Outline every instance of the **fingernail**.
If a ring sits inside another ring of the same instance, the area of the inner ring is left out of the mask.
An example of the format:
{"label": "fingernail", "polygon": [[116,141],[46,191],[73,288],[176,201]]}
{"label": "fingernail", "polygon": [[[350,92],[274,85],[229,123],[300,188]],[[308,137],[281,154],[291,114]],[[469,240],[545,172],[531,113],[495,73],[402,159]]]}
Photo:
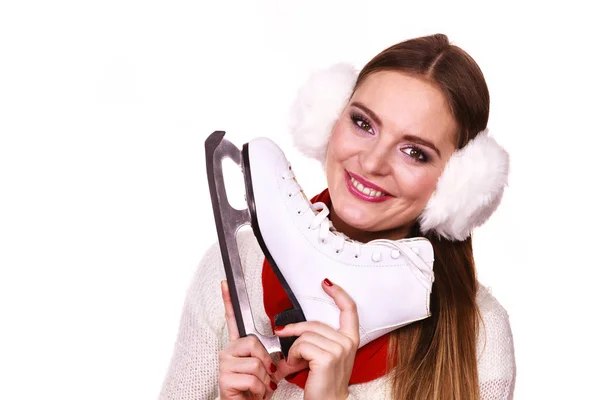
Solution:
{"label": "fingernail", "polygon": [[276,366],[272,363],[271,362],[270,369],[271,373],[275,373],[277,370]]}
{"label": "fingernail", "polygon": [[276,390],[277,386],[274,382],[271,381],[270,384],[270,388],[274,391]]}
{"label": "fingernail", "polygon": [[274,329],[274,331],[280,331],[284,329],[284,326],[275,326]]}
{"label": "fingernail", "polygon": [[331,286],[333,285],[331,281],[330,280],[326,278],[325,280],[324,278],[324,282],[327,286]]}

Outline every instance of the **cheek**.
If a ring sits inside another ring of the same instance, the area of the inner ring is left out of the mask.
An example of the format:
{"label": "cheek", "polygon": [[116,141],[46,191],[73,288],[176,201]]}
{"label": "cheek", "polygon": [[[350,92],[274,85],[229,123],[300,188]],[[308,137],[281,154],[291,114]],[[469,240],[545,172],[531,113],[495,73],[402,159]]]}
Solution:
{"label": "cheek", "polygon": [[333,156],[337,158],[342,157],[348,153],[348,145],[347,134],[345,130],[344,124],[342,122],[338,122],[334,127],[330,138],[329,145],[329,149]]}
{"label": "cheek", "polygon": [[343,162],[343,161],[348,159],[357,152],[353,142],[350,137],[347,126],[340,121],[334,126],[328,145],[327,158],[328,170],[335,167],[335,163]]}
{"label": "cheek", "polygon": [[436,170],[427,170],[422,167],[414,168],[410,168],[405,167],[396,169],[395,179],[403,197],[413,200],[420,204],[425,205],[433,193],[440,175],[440,172]]}
{"label": "cheek", "polygon": [[336,123],[329,139],[326,155],[326,177],[329,189],[331,189],[331,184],[335,179],[335,172],[337,169],[337,165],[339,162],[340,155],[339,154],[340,141],[338,129]]}

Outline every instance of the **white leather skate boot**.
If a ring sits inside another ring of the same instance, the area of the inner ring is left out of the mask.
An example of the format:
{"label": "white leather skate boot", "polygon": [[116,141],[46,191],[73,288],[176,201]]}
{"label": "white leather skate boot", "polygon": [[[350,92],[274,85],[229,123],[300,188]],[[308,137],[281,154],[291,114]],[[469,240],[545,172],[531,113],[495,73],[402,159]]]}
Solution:
{"label": "white leather skate boot", "polygon": [[434,255],[432,246],[426,238],[413,238],[402,240],[376,240],[364,244],[351,240],[333,228],[328,216],[329,209],[322,203],[311,204],[296,181],[292,168],[281,149],[270,139],[258,138],[244,145],[242,153],[244,174],[246,182],[246,195],[254,232],[263,251],[296,309],[295,320],[317,320],[339,330],[339,310],[333,301],[321,288],[322,279],[328,278],[345,289],[357,305],[360,328],[360,347],[395,329],[430,316],[429,302],[434,276],[433,271]]}

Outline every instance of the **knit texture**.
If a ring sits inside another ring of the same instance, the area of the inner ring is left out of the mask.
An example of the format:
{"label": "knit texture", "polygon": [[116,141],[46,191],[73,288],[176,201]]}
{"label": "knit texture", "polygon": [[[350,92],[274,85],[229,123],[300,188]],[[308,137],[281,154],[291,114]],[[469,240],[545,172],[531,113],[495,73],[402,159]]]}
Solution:
{"label": "knit texture", "polygon": [[[219,283],[226,278],[218,244],[213,244],[201,261],[188,291],[180,323],[180,327],[172,358],[159,399],[164,400],[218,400],[218,352],[228,344],[228,335]],[[507,313],[497,300],[483,286],[479,285],[477,301],[483,320],[477,344],[478,366],[481,400],[513,399],[516,369],[512,334]],[[269,320],[264,309],[261,277],[264,256],[252,232],[244,231],[238,237],[238,244],[248,292],[257,329],[266,334],[273,334]],[[349,385],[350,399],[391,400],[389,379],[385,376],[363,384]],[[272,400],[303,400],[303,389],[282,379],[273,395]]]}

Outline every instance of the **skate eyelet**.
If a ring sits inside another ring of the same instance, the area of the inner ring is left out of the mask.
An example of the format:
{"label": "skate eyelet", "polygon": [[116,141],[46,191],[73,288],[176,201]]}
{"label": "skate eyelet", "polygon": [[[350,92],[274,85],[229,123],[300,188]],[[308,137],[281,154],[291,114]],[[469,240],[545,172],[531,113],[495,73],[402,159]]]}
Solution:
{"label": "skate eyelet", "polygon": [[335,252],[336,254],[340,254],[341,251],[338,249],[336,249]]}
{"label": "skate eyelet", "polygon": [[300,215],[301,213],[300,209],[299,211],[298,209],[297,214]]}
{"label": "skate eyelet", "polygon": [[292,194],[290,193],[288,193],[288,197],[291,198],[292,196]]}
{"label": "skate eyelet", "polygon": [[354,255],[354,258],[357,259],[358,259],[358,255]]}

